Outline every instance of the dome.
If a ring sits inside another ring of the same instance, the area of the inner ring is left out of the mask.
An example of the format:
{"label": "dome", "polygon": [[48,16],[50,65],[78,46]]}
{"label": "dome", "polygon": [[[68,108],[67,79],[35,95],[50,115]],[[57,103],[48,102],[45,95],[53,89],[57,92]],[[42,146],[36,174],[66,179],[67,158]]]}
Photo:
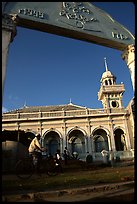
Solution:
{"label": "dome", "polygon": [[[102,84],[103,80],[105,83],[106,84],[110,84],[111,85],[115,83],[116,79],[116,77],[108,70],[107,61],[106,63],[106,58],[104,58],[105,62],[105,66],[106,70],[102,75],[102,77],[100,81]],[[104,81],[108,80],[108,82],[106,82]]]}
{"label": "dome", "polygon": [[110,78],[111,76],[111,78],[115,76],[109,71],[107,71],[102,74],[102,80],[104,78],[108,78],[106,77]]}

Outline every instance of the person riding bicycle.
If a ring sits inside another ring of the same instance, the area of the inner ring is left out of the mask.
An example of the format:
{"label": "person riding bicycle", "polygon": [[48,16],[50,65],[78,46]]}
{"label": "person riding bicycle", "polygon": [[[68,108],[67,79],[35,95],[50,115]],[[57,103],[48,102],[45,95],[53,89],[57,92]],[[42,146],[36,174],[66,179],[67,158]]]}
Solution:
{"label": "person riding bicycle", "polygon": [[40,141],[41,136],[38,132],[35,137],[31,142],[28,149],[29,153],[33,158],[34,165],[37,165],[35,166],[36,168],[36,172],[39,173],[40,168],[40,164],[42,157],[42,152],[46,150],[41,146]]}

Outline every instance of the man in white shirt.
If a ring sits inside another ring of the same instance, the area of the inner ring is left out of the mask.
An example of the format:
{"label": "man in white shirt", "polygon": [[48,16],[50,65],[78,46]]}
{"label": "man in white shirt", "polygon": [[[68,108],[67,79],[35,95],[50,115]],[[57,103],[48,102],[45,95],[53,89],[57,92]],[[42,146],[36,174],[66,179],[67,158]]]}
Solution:
{"label": "man in white shirt", "polygon": [[40,164],[42,157],[42,153],[40,153],[44,151],[44,150],[41,145],[39,140],[40,140],[41,137],[40,134],[37,134],[33,140],[31,142],[28,151],[29,149],[29,154],[32,155],[34,164],[36,168],[36,172],[39,173],[40,168]]}
{"label": "man in white shirt", "polygon": [[41,136],[39,135],[41,134],[37,134],[33,140],[31,142],[29,148],[29,153],[33,153],[34,151],[41,152],[43,151],[41,145],[39,141]]}

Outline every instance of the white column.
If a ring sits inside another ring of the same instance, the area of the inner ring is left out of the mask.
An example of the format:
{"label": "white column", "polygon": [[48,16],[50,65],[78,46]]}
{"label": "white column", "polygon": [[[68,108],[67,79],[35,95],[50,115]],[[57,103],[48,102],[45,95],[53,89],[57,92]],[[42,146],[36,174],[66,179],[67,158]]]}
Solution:
{"label": "white column", "polygon": [[87,135],[85,136],[84,134],[85,147],[85,153],[89,152],[88,151],[88,136]]}
{"label": "white column", "polygon": [[86,143],[87,141],[86,146],[85,152],[87,153],[88,151],[91,155],[92,151],[91,145],[92,145],[90,141],[91,130],[90,121],[87,117],[87,127],[86,125],[87,130],[87,134],[86,141],[87,139]]}
{"label": "white column", "polygon": [[111,119],[109,116],[109,120],[110,134],[111,146],[111,150],[114,151],[116,150],[115,141],[113,129],[113,124]]}
{"label": "white column", "polygon": [[63,149],[64,151],[63,146],[64,146],[63,143],[63,139],[64,138],[60,137],[60,150],[61,156],[63,153]]}
{"label": "white column", "polygon": [[12,42],[14,37],[15,37],[16,33],[16,27],[13,20],[11,19],[13,18],[6,14],[5,13],[2,17],[2,96],[3,98],[4,85],[6,74],[6,68],[8,55],[10,42]]}
{"label": "white column", "polygon": [[[92,146],[91,152],[93,159],[94,161],[95,159],[95,142],[93,136],[94,138],[93,134],[91,134],[90,138],[91,148]],[[90,152],[89,151],[89,153],[90,153]]]}
{"label": "white column", "polygon": [[66,146],[68,148],[67,133],[66,123],[64,120],[64,123],[62,127],[62,152],[65,148]]}
{"label": "white column", "polygon": [[107,134],[108,141],[109,151],[112,150],[111,145],[111,140],[109,134]]}
{"label": "white column", "polygon": [[135,46],[133,45],[128,45],[126,49],[124,51],[122,55],[122,59],[125,60],[126,63],[129,69],[131,77],[133,89],[135,92]]}
{"label": "white column", "polygon": [[87,152],[89,152],[89,154],[92,154],[92,147],[91,138],[90,134],[88,134],[87,139],[87,148],[88,146]]}

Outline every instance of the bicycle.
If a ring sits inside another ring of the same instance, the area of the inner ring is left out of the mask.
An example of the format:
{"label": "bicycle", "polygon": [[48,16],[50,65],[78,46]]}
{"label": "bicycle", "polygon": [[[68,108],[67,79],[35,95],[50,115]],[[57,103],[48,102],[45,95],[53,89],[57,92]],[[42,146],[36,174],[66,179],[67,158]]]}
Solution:
{"label": "bicycle", "polygon": [[[36,167],[36,163],[37,161],[32,158],[34,157],[30,156],[19,160],[16,164],[15,168],[15,172],[16,176],[22,179],[29,179],[35,172]],[[41,161],[40,162],[40,173],[45,173],[49,176],[55,176],[59,174],[60,173],[60,169],[59,164],[58,166],[54,158],[52,157],[42,157]]]}

